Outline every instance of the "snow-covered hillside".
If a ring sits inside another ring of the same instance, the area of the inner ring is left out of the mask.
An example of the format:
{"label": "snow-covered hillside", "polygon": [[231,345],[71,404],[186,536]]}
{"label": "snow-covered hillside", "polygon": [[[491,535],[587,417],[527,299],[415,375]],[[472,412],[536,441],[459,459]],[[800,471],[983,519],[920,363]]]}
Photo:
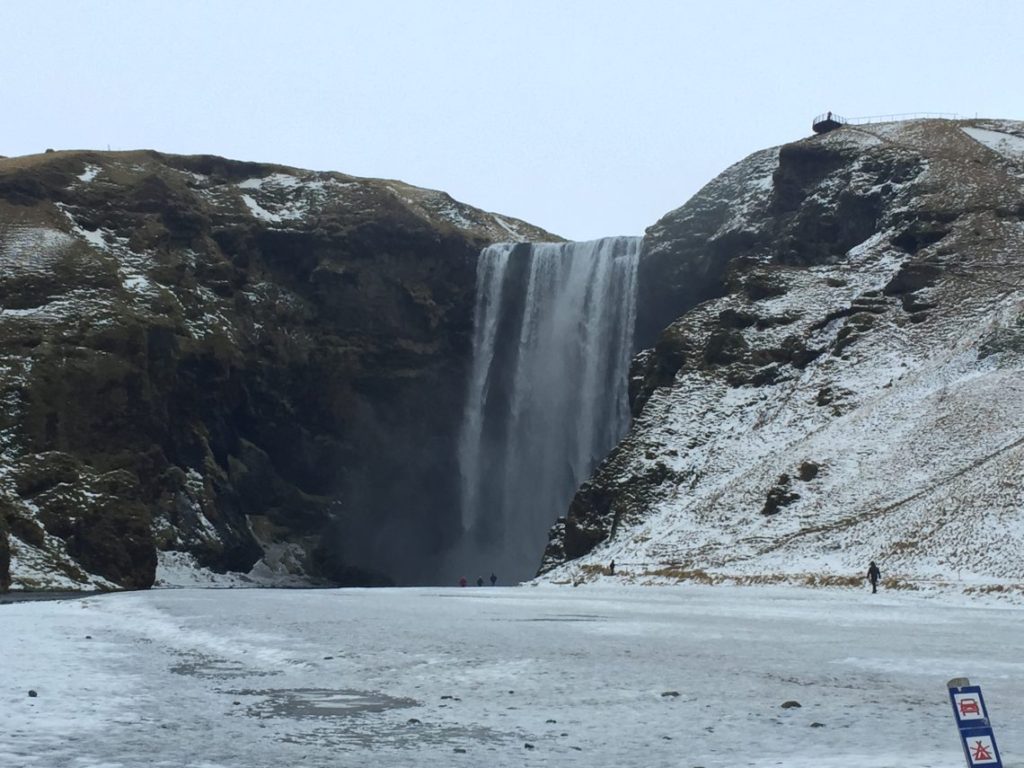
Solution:
{"label": "snow-covered hillside", "polygon": [[584,580],[615,559],[619,578],[653,581],[693,578],[840,583],[859,576],[873,558],[895,585],[911,588],[945,581],[975,589],[1020,589],[1024,576],[1024,163],[1024,123],[930,120],[850,127],[753,156],[737,165],[647,232],[649,254],[663,261],[697,246],[729,259],[722,296],[682,315],[633,366],[634,425],[628,437],[577,496],[567,520],[556,526],[545,564],[553,581]]}

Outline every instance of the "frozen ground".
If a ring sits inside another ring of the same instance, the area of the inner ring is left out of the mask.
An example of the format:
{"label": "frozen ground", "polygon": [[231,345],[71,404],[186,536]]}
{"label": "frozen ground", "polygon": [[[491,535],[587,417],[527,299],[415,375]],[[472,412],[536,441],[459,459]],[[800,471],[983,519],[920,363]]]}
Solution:
{"label": "frozen ground", "polygon": [[[1024,613],[1017,608],[958,597],[772,587],[644,587],[549,587],[377,590],[167,590],[109,595],[78,600],[0,605],[0,764],[5,768],[133,768],[137,766],[228,768],[312,766],[639,766],[785,766],[789,768],[952,768],[964,765],[944,684],[962,674],[983,686],[1006,768],[1024,767],[1024,657],[1020,652]],[[786,700],[797,700],[802,707],[782,709]]]}

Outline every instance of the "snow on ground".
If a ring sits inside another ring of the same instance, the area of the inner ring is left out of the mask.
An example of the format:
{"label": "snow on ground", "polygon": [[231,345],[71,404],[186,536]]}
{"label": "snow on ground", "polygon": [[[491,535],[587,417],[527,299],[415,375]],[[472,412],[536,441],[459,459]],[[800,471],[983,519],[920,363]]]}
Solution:
{"label": "snow on ground", "polygon": [[250,195],[242,195],[242,200],[255,218],[272,223],[281,223],[281,216],[270,212],[261,207]]}
{"label": "snow on ground", "polygon": [[53,536],[47,536],[48,550],[43,550],[25,542],[10,533],[9,542],[11,552],[9,570],[11,577],[11,589],[17,591],[28,589],[66,590],[101,589],[116,589],[118,585],[99,576],[82,572],[82,578],[76,579],[69,576],[60,569],[60,561],[62,554],[66,560],[66,550],[62,541]]}
{"label": "snow on ground", "polygon": [[712,587],[637,588],[589,585],[577,589],[548,587],[378,590],[166,590],[108,595],[80,600],[0,605],[4,727],[0,742],[0,764],[14,768],[125,768],[132,766],[231,768],[294,766],[644,766],[786,766],[790,768],[956,768],[964,763],[945,688],[946,680],[962,675],[983,686],[1006,768],[1024,766],[1024,663],[1018,651],[1024,613],[947,594],[925,597],[863,590]]}
{"label": "snow on ground", "polygon": [[977,141],[997,153],[1011,160],[1024,161],[1024,138],[1004,132],[973,127],[965,127],[961,129]]}
{"label": "snow on ground", "polygon": [[308,587],[310,582],[303,568],[304,554],[298,545],[281,543],[266,543],[264,547],[264,555],[248,573],[230,571],[222,574],[201,566],[191,553],[179,551],[158,551],[155,586],[160,587],[279,587]]}
{"label": "snow on ground", "polygon": [[82,183],[88,183],[94,180],[103,169],[99,166],[91,164],[86,166],[85,171],[77,177]]}
{"label": "snow on ground", "polygon": [[10,272],[28,273],[33,272],[47,272],[74,241],[71,236],[59,230],[43,227],[12,224],[0,231],[0,268]]}
{"label": "snow on ground", "polygon": [[280,173],[275,173],[268,176],[259,178],[250,178],[238,184],[239,189],[254,189],[258,190],[264,188],[264,186],[280,188],[289,188],[294,187],[302,183],[299,179],[291,175]]}

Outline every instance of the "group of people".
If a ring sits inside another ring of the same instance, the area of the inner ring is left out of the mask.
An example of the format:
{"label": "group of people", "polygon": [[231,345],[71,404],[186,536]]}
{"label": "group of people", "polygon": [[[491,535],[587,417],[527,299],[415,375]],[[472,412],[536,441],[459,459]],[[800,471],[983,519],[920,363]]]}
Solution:
{"label": "group of people", "polygon": [[[880,580],[881,574],[880,570],[876,563],[872,560],[867,571],[867,579],[870,583],[872,588],[872,594],[877,593],[877,587]],[[611,560],[608,570],[609,575],[614,575],[615,571],[615,561]],[[459,579],[459,587],[465,587],[468,585],[468,580],[464,576]],[[489,580],[492,587],[496,585],[497,580],[497,576],[492,572]],[[479,587],[483,587],[485,583],[483,577],[478,577],[475,584]]]}
{"label": "group of people", "polygon": [[[497,580],[497,576],[493,572],[490,576],[490,583],[492,587],[496,585]],[[468,584],[466,577],[462,576],[459,581],[459,587],[466,587]],[[484,581],[483,577],[478,577],[476,581],[476,586],[480,587],[484,586]]]}

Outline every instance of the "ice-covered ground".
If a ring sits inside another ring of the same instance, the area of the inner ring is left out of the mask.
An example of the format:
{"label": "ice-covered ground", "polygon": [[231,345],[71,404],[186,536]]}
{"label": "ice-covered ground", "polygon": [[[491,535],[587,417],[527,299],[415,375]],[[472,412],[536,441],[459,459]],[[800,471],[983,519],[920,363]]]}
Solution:
{"label": "ice-covered ground", "polygon": [[790,768],[953,768],[964,764],[945,688],[947,679],[964,675],[983,686],[1006,767],[1024,766],[1024,659],[1020,652],[1024,615],[1020,609],[954,596],[770,587],[684,586],[649,588],[588,585],[576,589],[549,587],[377,590],[160,590],[65,601],[0,605],[0,766],[52,768],[355,766],[643,766],[786,766]]}

